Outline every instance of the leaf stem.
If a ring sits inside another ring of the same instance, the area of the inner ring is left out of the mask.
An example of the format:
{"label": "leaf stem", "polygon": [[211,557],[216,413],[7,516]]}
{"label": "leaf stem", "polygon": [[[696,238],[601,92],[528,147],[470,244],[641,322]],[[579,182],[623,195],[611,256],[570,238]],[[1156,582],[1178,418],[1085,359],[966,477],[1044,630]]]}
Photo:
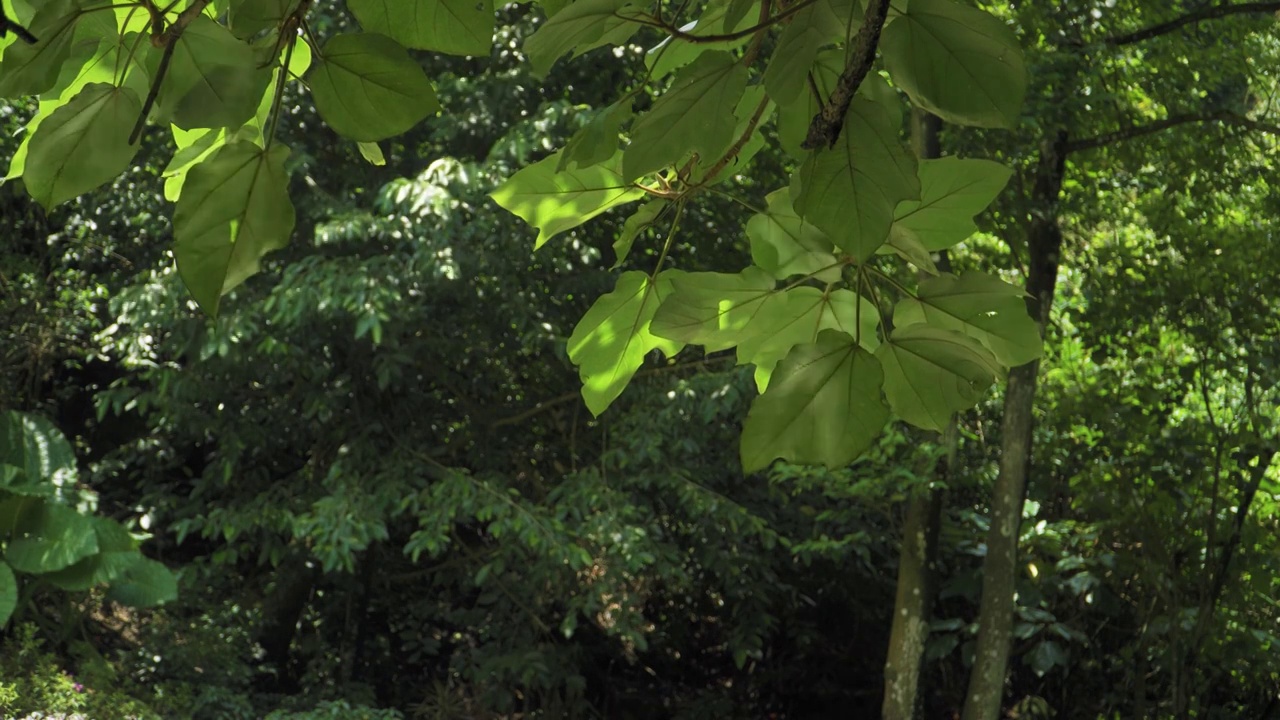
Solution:
{"label": "leaf stem", "polygon": [[683,212],[685,204],[684,200],[678,200],[676,204],[676,209],[673,217],[671,226],[657,262],[650,276],[650,281],[655,283],[657,278],[673,244],[674,240]]}

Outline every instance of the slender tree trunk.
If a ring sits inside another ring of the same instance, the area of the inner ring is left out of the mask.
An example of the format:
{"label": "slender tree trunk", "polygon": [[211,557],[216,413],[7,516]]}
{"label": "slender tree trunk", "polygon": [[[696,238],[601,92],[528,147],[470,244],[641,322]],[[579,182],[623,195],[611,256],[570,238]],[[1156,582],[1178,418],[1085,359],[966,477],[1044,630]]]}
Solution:
{"label": "slender tree trunk", "polygon": [[[1014,600],[1017,576],[1017,544],[1031,458],[1034,402],[1038,376],[1038,360],[1010,370],[1005,396],[1001,455],[998,474],[992,490],[990,525],[983,567],[983,588],[979,611],[977,643],[962,720],[997,720],[1002,706],[1013,630]],[[1053,302],[1062,241],[1057,215],[1057,202],[1065,172],[1067,135],[1064,131],[1042,142],[1033,193],[1027,239],[1029,260],[1027,273],[1028,309],[1043,334]]]}
{"label": "slender tree trunk", "polygon": [[[908,502],[899,560],[896,596],[888,651],[884,672],[885,681],[882,714],[883,720],[914,720],[920,705],[919,691],[920,679],[934,593],[936,556],[942,504],[942,490],[931,488],[916,492]],[[913,140],[917,154],[922,159],[940,157],[939,141],[940,119],[915,108],[913,112]],[[947,457],[941,470],[943,474],[949,473],[957,436],[954,418],[942,440],[947,450]]]}

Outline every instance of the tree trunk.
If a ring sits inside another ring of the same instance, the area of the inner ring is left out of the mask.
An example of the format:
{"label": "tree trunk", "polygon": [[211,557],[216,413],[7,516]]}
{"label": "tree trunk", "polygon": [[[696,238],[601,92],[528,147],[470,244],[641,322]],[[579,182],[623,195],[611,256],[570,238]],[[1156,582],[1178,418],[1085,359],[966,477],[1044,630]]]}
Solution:
{"label": "tree trunk", "polygon": [[[1005,397],[1001,454],[998,474],[992,490],[990,525],[983,567],[983,590],[979,610],[977,643],[962,720],[995,720],[1000,716],[1011,645],[1017,573],[1017,548],[1022,511],[1031,459],[1034,402],[1038,376],[1038,360],[1010,370]],[[1063,131],[1042,143],[1033,192],[1027,238],[1029,259],[1027,275],[1028,309],[1044,335],[1053,301],[1062,241],[1057,215],[1057,202],[1065,172],[1067,134]]]}
{"label": "tree trunk", "polygon": [[[942,492],[935,487],[915,492],[908,502],[899,559],[896,596],[888,651],[884,672],[884,697],[881,716],[885,720],[914,720],[920,705],[919,686],[934,591],[937,539],[940,527]],[[913,142],[918,156],[923,159],[940,157],[939,137],[940,121],[936,116],[913,109]],[[941,474],[949,474],[957,436],[954,418],[942,440],[948,452]]]}

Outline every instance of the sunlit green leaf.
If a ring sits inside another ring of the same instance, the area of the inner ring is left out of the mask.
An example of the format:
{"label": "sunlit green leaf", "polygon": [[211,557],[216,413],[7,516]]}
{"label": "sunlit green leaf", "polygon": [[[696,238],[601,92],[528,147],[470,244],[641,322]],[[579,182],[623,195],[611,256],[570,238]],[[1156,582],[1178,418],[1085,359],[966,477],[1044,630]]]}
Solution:
{"label": "sunlit green leaf", "polygon": [[[21,572],[39,574],[60,570],[99,551],[91,520],[68,507],[48,501],[38,501],[32,504],[23,504],[5,550],[5,559],[12,568]],[[5,506],[24,500],[24,498],[11,498],[0,505]]]}
{"label": "sunlit green leaf", "polygon": [[[224,27],[206,16],[200,16],[185,28],[175,44],[170,63],[157,99],[157,115],[184,129],[230,127],[238,126],[252,117],[270,79],[270,72],[265,68],[259,68],[250,48]],[[159,53],[158,49],[152,54],[158,66]]]}
{"label": "sunlit green leaf", "polygon": [[752,318],[737,349],[737,359],[740,364],[752,363],[756,366],[754,377],[758,388],[762,393],[768,387],[775,365],[797,345],[814,342],[821,331],[829,329],[839,330],[857,339],[864,348],[871,350],[878,345],[877,330],[879,319],[875,306],[848,289],[839,289],[826,293],[816,288],[801,286],[782,293],[770,303],[764,304]]}
{"label": "sunlit green leaf", "polygon": [[917,292],[918,299],[905,298],[895,307],[894,324],[899,327],[919,323],[956,330],[976,339],[989,349],[1004,366],[1013,367],[1040,358],[1042,351],[1042,343],[1036,324],[1028,314],[1023,291],[996,278],[980,272],[971,271],[958,276],[947,274],[921,282]]}
{"label": "sunlit green leaf", "polygon": [[556,168],[557,172],[576,167],[588,167],[608,161],[618,153],[621,125],[632,117],[631,99],[627,98],[596,113],[592,119],[571,137],[560,152],[560,160]]}
{"label": "sunlit green leaf", "polygon": [[888,112],[878,103],[859,95],[852,101],[840,135],[834,147],[814,150],[798,172],[799,188],[793,182],[792,195],[796,212],[824,232],[836,245],[859,260],[868,260],[886,240],[898,203],[918,197],[919,189],[915,159],[898,138],[899,129]]}
{"label": "sunlit green leaf", "polygon": [[336,133],[353,140],[368,142],[382,140],[407,131],[428,116],[441,111],[433,87],[418,63],[414,61],[403,47],[388,37],[372,33],[335,35],[327,41],[307,77],[318,113]]}
{"label": "sunlit green leaf", "polygon": [[990,204],[1006,185],[1012,170],[996,162],[979,159],[944,158],[920,161],[918,170],[921,188],[919,199],[906,200],[899,204],[895,211],[893,234],[912,234],[926,250],[936,251],[948,248],[965,239],[977,230],[972,219]]}
{"label": "sunlit green leaf", "polygon": [[519,171],[491,193],[491,197],[502,207],[525,220],[530,226],[539,230],[535,250],[557,234],[577,226],[613,207],[637,200],[644,196],[644,191],[624,179],[618,170],[620,156],[606,163],[556,172],[561,160],[557,153]]}
{"label": "sunlit green leaf", "polygon": [[709,353],[735,346],[745,338],[744,330],[773,296],[776,283],[773,277],[756,267],[749,267],[741,273],[733,274],[704,272],[682,274],[672,281],[673,291],[664,301],[653,319],[653,332],[658,336],[685,343],[703,345]]}
{"label": "sunlit green leaf", "polygon": [[663,273],[655,283],[644,272],[632,271],[620,276],[614,291],[600,297],[580,320],[568,342],[569,357],[578,367],[583,384],[582,393],[590,412],[598,416],[620,395],[649,352],[656,348],[671,358],[684,344],[657,336],[650,332],[650,323],[658,307],[671,291],[671,272]]}
{"label": "sunlit green leaf", "polygon": [[357,145],[362,157],[371,164],[377,166],[384,166],[386,161],[381,149],[377,143],[371,142],[359,142]]}
{"label": "sunlit green leaf", "polygon": [[129,134],[141,111],[141,101],[132,89],[106,84],[94,84],[85,87],[69,102],[52,113],[33,134],[25,163],[24,181],[33,198],[48,208],[73,198],[113,179],[127,168],[139,148],[128,143]]}
{"label": "sunlit green leaf", "polygon": [[653,200],[643,205],[625,221],[624,225],[613,245],[615,253],[615,261],[610,270],[615,269],[623,263],[629,254],[633,243],[640,233],[653,224],[665,209],[669,207],[669,203],[663,200]]}
{"label": "sunlit green leaf", "polygon": [[630,0],[577,0],[555,13],[526,40],[523,47],[533,73],[539,77],[545,76],[554,63],[566,54],[572,52],[575,57],[594,48],[607,44],[616,45],[624,42],[642,26],[638,23],[625,19],[628,13],[636,13],[640,8]]}
{"label": "sunlit green leaf", "polygon": [[890,337],[875,351],[884,371],[884,392],[894,412],[905,421],[925,429],[943,431],[954,413],[974,407],[1002,370],[991,353],[975,340],[957,331],[924,324],[914,324],[895,328]]}
{"label": "sunlit green leaf", "polygon": [[711,51],[703,54],[693,63],[680,71],[672,82],[671,88],[660,97],[649,111],[636,120],[631,129],[631,143],[623,154],[623,173],[632,178],[640,177],[682,160],[690,153],[697,153],[703,166],[710,166],[734,140],[733,133],[738,121],[734,113],[745,90],[748,71],[733,55],[722,51]]}
{"label": "sunlit green leaf", "polygon": [[400,0],[348,0],[347,5],[364,30],[389,36],[406,47],[458,55],[488,56],[493,45],[494,11],[492,0],[417,0],[411,3]]}
{"label": "sunlit green leaf", "polygon": [[1027,79],[1018,40],[1003,22],[986,12],[948,0],[907,0],[904,11],[885,26],[880,47],[887,67],[896,85],[902,88],[917,105],[950,122],[985,127],[1015,127],[1021,110]]}
{"label": "sunlit green leaf", "polygon": [[63,569],[45,575],[43,579],[64,590],[77,591],[84,590],[113,581],[143,559],[137,548],[136,543],[125,528],[114,520],[91,516],[90,521],[94,530],[98,545],[98,552]]}
{"label": "sunlit green leaf", "polygon": [[290,151],[279,144],[266,151],[247,142],[237,141],[223,146],[206,160],[190,170],[174,213],[175,254],[179,271],[193,297],[209,316],[217,316],[221,296],[258,271],[260,259],[267,253],[286,246],[293,229],[296,215],[288,194],[288,178],[283,165]]}
{"label": "sunlit green leaf", "polygon": [[[683,32],[689,36],[700,37],[732,35],[752,27],[757,21],[758,12],[751,12],[754,8],[758,8],[759,0],[745,0],[741,3],[730,0],[713,0],[706,5],[698,19],[682,28]],[[653,79],[662,78],[671,72],[692,62],[704,52],[711,50],[731,50],[747,43],[752,36],[750,32],[739,37],[724,41],[692,41],[679,37],[669,37],[646,52],[645,63],[651,69]]]}
{"label": "sunlit green leaf", "polygon": [[741,439],[741,457],[744,471],[752,472],[766,468],[775,458],[836,468],[846,465],[867,449],[884,426],[889,414],[881,395],[881,371],[875,358],[843,332],[825,329],[814,342],[794,347],[778,365],[770,389],[754,401],[745,423]]}
{"label": "sunlit green leaf", "polygon": [[812,275],[824,282],[837,282],[842,274],[834,254],[835,249],[830,239],[813,225],[799,217],[793,209],[789,192],[785,188],[767,195],[768,205],[764,213],[753,215],[746,225],[746,232],[750,240],[752,257],[755,264],[781,280],[794,275]]}

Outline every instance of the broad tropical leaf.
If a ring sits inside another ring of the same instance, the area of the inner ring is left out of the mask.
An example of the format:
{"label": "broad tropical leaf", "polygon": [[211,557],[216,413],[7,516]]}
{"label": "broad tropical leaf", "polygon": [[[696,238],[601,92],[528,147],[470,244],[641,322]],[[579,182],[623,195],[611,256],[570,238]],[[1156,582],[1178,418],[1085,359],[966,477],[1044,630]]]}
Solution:
{"label": "broad tropical leaf", "polygon": [[629,0],[577,0],[555,13],[525,41],[523,49],[536,76],[543,78],[557,60],[571,51],[575,57],[594,48],[609,44],[617,45],[626,41],[642,25],[625,19],[627,12],[638,12],[639,8]]}
{"label": "broad tropical leaf", "polygon": [[662,273],[655,283],[645,272],[632,271],[623,274],[618,281],[615,290],[599,298],[581,319],[568,342],[568,356],[578,367],[583,384],[582,393],[588,407],[594,415],[600,415],[623,391],[650,351],[659,348],[668,358],[680,351],[683,343],[655,336],[650,330],[650,323],[658,307],[671,291],[671,277],[679,274],[671,271]]}
{"label": "broad tropical leaf", "polygon": [[177,595],[177,579],[162,563],[143,557],[124,571],[122,577],[111,583],[108,599],[132,607],[153,607],[173,600]]}
{"label": "broad tropical leaf", "polygon": [[525,220],[530,226],[540,230],[534,245],[536,249],[560,232],[576,227],[611,208],[637,200],[644,196],[644,191],[624,179],[618,170],[619,156],[606,163],[557,172],[561,157],[556,153],[518,172],[489,195],[502,207]]}
{"label": "broad tropical leaf", "polygon": [[297,8],[300,0],[230,0],[228,16],[228,25],[236,37],[244,39],[251,38],[267,28],[276,27]]}
{"label": "broad tropical leaf", "polygon": [[1002,370],[994,356],[975,340],[957,331],[922,324],[894,328],[889,339],[878,348],[876,354],[884,371],[884,392],[894,412],[905,421],[925,429],[943,431],[954,413],[973,407]]}
{"label": "broad tropical leaf", "polygon": [[825,293],[817,288],[800,286],[779,294],[775,301],[763,305],[753,319],[736,351],[739,364],[751,363],[756,366],[754,377],[759,391],[765,392],[776,364],[796,345],[814,342],[823,330],[832,329],[839,330],[856,339],[862,347],[872,351],[878,344],[877,329],[880,320],[874,305],[850,290],[840,289]]}
{"label": "broad tropical leaf", "polygon": [[617,268],[625,261],[637,237],[642,232],[653,224],[670,204],[663,200],[652,200],[642,206],[626,220],[623,227],[613,245],[615,256],[615,263],[609,268],[612,270]]}
{"label": "broad tropical leaf", "polygon": [[[172,58],[157,99],[157,113],[182,129],[236,127],[252,118],[272,76],[267,68],[260,68],[248,45],[234,36],[230,31],[210,18],[202,16],[195,19],[180,35],[173,50]],[[159,51],[154,51],[154,62],[158,65]]]}
{"label": "broad tropical leaf", "polygon": [[627,177],[638,178],[680,161],[691,153],[699,155],[701,166],[709,166],[732,144],[738,120],[734,113],[746,88],[748,71],[730,52],[708,51],[678,73],[669,89],[631,127],[631,143],[623,153],[623,171]]}
{"label": "broad tropical leaf", "polygon": [[956,330],[977,340],[990,350],[1002,365],[1013,367],[1040,358],[1043,344],[1035,323],[1028,314],[1023,290],[984,273],[971,271],[958,276],[947,274],[921,282],[917,292],[918,299],[906,298],[899,302],[894,312],[894,324],[899,327],[920,323]]}
{"label": "broad tropical leaf", "polygon": [[834,245],[824,233],[795,213],[789,193],[785,188],[770,194],[767,198],[767,207],[765,212],[753,216],[746,225],[746,232],[750,240],[751,252],[754,263],[780,280],[796,275],[812,275],[824,282],[837,282],[842,272],[836,258]]}
{"label": "broad tropical leaf", "polygon": [[0,415],[0,488],[14,494],[53,497],[60,490],[71,490],[76,480],[76,462],[72,448],[66,438],[49,420],[37,415],[9,411]]}
{"label": "broad tropical leaf", "polygon": [[606,162],[618,154],[621,125],[632,117],[632,103],[629,97],[617,103],[597,112],[591,120],[571,137],[559,153],[560,160],[556,167],[557,173],[573,167],[588,167]]}
{"label": "broad tropical leaf", "polygon": [[774,277],[753,266],[737,274],[703,272],[682,274],[672,281],[673,292],[665,298],[653,319],[653,332],[658,336],[683,343],[702,345],[709,353],[736,346],[748,336],[748,325],[754,324],[756,315],[776,298]]}
{"label": "broad tropical leaf", "polygon": [[11,568],[5,562],[0,562],[0,629],[6,625],[16,607],[18,596],[17,580]]}
{"label": "broad tropical leaf", "polygon": [[263,255],[286,246],[294,227],[295,213],[288,194],[288,178],[283,165],[290,151],[280,144],[265,150],[245,141],[236,141],[223,146],[206,160],[190,170],[174,213],[175,255],[180,274],[192,295],[208,315],[217,316],[221,296],[257,272]]}
{"label": "broad tropical leaf", "polygon": [[[854,0],[817,0],[794,14],[778,39],[773,55],[765,72],[763,82],[771,98],[780,105],[791,104],[809,92],[808,77],[818,55],[825,45],[844,40],[846,31],[850,29],[851,15],[859,3]],[[857,23],[851,27],[856,31]]]}
{"label": "broad tropical leaf", "polygon": [[98,545],[98,552],[75,563],[64,569],[47,574],[43,578],[63,590],[78,591],[109,583],[118,578],[143,559],[128,531],[120,524],[107,518],[91,517],[90,521],[94,530]]}
{"label": "broad tropical leaf", "polygon": [[410,48],[460,55],[488,56],[493,46],[494,12],[492,0],[417,0],[411,3],[400,0],[348,0],[347,5],[364,30],[385,35]]}
{"label": "broad tropical leaf", "polygon": [[0,514],[11,512],[2,509],[16,503],[23,503],[17,512],[16,523],[5,549],[5,559],[13,569],[26,573],[41,574],[60,570],[98,552],[97,538],[90,519],[63,505],[47,501],[28,502],[28,498],[14,497],[0,504]]}
{"label": "broad tropical leaf", "polygon": [[929,252],[948,248],[964,240],[977,230],[972,218],[989,206],[1006,185],[1012,173],[1011,169],[993,161],[978,159],[943,158],[919,161],[920,198],[901,202],[896,208],[892,233],[896,235],[911,235]]}
{"label": "broad tropical leaf", "polygon": [[139,147],[128,143],[129,134],[141,111],[141,101],[132,89],[108,84],[93,84],[85,87],[69,102],[56,110],[40,124],[32,136],[25,163],[24,181],[31,196],[45,207],[50,208],[110,181],[127,168]]}
{"label": "broad tropical leaf", "polygon": [[318,111],[327,124],[337,133],[352,140],[368,142],[381,140],[406,132],[425,118],[440,111],[433,86],[418,63],[411,58],[405,48],[390,38],[376,33],[337,34],[327,41],[308,74],[308,82]]}
{"label": "broad tropical leaf", "polygon": [[898,139],[898,127],[882,105],[863,96],[855,96],[846,115],[843,129],[834,147],[815,150],[803,164],[792,187],[792,197],[798,214],[825,232],[835,244],[860,261],[869,260],[887,238],[895,209],[900,202],[918,197],[919,187],[915,158]]}
{"label": "broad tropical leaf", "polygon": [[1015,127],[1020,113],[1027,82],[1027,75],[1017,39],[1003,22],[986,12],[948,0],[908,0],[903,11],[884,28],[880,47],[888,70],[896,85],[902,88],[916,104],[950,122],[983,127]]}
{"label": "broad tropical leaf", "polygon": [[836,468],[846,465],[869,447],[886,422],[889,414],[881,395],[882,374],[877,360],[844,332],[825,329],[813,343],[795,346],[778,365],[770,389],[754,401],[745,423],[741,439],[741,457],[744,471],[752,472],[766,468],[775,458]]}

